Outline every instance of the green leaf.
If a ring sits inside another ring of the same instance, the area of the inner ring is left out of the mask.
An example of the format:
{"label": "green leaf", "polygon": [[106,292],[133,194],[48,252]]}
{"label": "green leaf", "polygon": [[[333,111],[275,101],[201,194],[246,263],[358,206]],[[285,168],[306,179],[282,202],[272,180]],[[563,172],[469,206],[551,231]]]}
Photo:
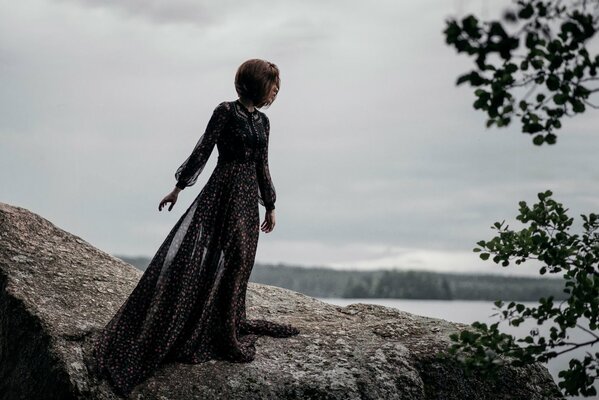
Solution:
{"label": "green leaf", "polygon": [[543,135],[539,134],[540,135],[536,135],[533,139],[533,143],[536,145],[542,145],[544,141],[544,139]]}
{"label": "green leaf", "polygon": [[562,105],[565,104],[568,99],[569,98],[565,95],[561,93],[557,93],[559,94],[555,94],[553,97],[554,102],[558,105]]}
{"label": "green leaf", "polygon": [[584,103],[578,100],[574,100],[572,103],[573,107],[573,111],[577,113],[581,113],[585,111],[585,107]]}
{"label": "green leaf", "polygon": [[518,66],[517,65],[512,63],[507,63],[505,67],[505,71],[510,74],[515,72],[518,70]]}
{"label": "green leaf", "polygon": [[456,85],[459,85],[470,80],[470,73],[466,73],[458,77],[457,82],[456,80]]}
{"label": "green leaf", "polygon": [[550,91],[554,91],[558,89],[560,85],[560,83],[559,79],[556,75],[552,74],[546,79],[546,85]]}
{"label": "green leaf", "polygon": [[520,9],[520,10],[517,15],[518,15],[518,17],[522,19],[526,19],[530,18],[533,14],[534,10],[532,4],[528,3],[524,8]]}

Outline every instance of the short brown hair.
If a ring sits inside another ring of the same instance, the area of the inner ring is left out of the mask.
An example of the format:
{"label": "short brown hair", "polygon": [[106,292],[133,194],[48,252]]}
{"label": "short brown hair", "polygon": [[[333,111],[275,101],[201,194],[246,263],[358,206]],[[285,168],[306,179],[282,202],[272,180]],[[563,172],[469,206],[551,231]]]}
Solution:
{"label": "short brown hair", "polygon": [[272,101],[269,101],[270,90],[273,84],[277,86],[277,92],[280,87],[279,69],[275,64],[265,60],[259,59],[249,59],[240,65],[237,70],[235,78],[235,87],[239,96],[251,100],[254,106],[258,108],[265,106],[269,106],[276,98],[276,94]]}

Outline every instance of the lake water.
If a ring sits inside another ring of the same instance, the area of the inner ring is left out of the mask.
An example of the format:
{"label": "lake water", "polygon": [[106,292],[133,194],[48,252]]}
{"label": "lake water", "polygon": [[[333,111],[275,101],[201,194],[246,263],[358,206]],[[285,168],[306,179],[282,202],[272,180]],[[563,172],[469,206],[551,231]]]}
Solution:
{"label": "lake water", "polygon": [[[424,316],[443,319],[449,321],[470,324],[475,321],[485,322],[489,324],[498,321],[498,316],[491,316],[498,311],[492,301],[437,300],[386,299],[332,298],[319,298],[319,300],[335,305],[344,306],[354,303],[376,304],[394,308],[411,313]],[[583,359],[586,352],[595,352],[599,351],[598,345],[592,347],[586,346],[561,355],[549,361],[546,366],[556,382],[559,381],[558,372],[567,368],[569,360],[573,358]],[[499,324],[499,329],[503,332],[511,334],[517,337],[526,337],[531,329],[538,328],[540,334],[547,335],[551,324],[547,322],[539,326],[533,321],[528,321],[517,327],[509,326],[505,320]],[[569,331],[569,339],[573,342],[580,342],[587,341],[592,338],[589,334],[580,329]],[[538,306],[538,302],[518,302],[530,307]],[[590,399],[580,396],[572,396],[567,399]],[[595,386],[599,393],[599,382],[595,381]],[[588,328],[587,320],[581,326]]]}

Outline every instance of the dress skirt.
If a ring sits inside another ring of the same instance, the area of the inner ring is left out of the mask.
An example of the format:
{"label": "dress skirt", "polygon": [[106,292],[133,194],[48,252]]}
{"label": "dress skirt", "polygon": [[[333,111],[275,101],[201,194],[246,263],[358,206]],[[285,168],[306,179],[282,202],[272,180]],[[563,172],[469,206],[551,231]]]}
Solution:
{"label": "dress skirt", "polygon": [[248,320],[246,316],[246,293],[248,281],[254,264],[259,234],[258,184],[255,161],[219,161],[206,185],[176,223],[156,253],[133,291],[102,331],[94,344],[94,355],[99,373],[108,378],[115,391],[121,395],[128,395],[134,387],[152,374],[162,362],[173,361],[196,364],[213,359],[237,362],[252,362],[256,353],[255,343],[258,336],[288,337],[299,333],[297,327],[265,320]]}

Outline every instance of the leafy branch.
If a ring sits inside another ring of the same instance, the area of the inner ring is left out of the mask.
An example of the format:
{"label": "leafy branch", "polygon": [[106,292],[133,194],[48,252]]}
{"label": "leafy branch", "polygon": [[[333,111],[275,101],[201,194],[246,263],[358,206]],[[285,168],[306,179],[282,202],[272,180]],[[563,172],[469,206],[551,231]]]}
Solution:
{"label": "leafy branch", "polygon": [[[501,319],[516,327],[528,319],[535,320],[539,326],[548,320],[551,324],[548,335],[540,334],[538,329],[532,329],[527,337],[517,339],[498,330],[499,321],[489,325],[475,321],[471,326],[474,330],[467,329],[449,336],[454,343],[449,350],[467,369],[475,368],[493,376],[501,365],[510,364],[520,366],[537,362],[544,362],[579,348],[591,347],[599,342],[598,328],[599,308],[599,214],[581,215],[583,222],[583,231],[582,235],[568,233],[574,220],[566,214],[568,210],[551,198],[552,191],[538,193],[539,202],[530,207],[523,200],[519,204],[519,214],[516,218],[527,226],[519,231],[511,230],[504,222],[495,222],[491,228],[497,230],[498,235],[488,241],[479,241],[473,250],[484,260],[492,259],[496,263],[505,267],[514,261],[517,265],[532,259],[544,263],[538,273],[562,274],[564,281],[564,291],[569,296],[559,304],[554,304],[552,296],[540,298],[538,307],[530,307],[514,302],[506,304],[501,300],[494,302]],[[599,378],[599,352],[587,352],[582,361],[574,358],[569,361],[569,368],[560,372],[558,386],[568,395],[596,396],[594,381]],[[568,332],[577,327],[588,334],[587,341],[570,342]],[[587,329],[578,322],[583,319],[589,320]]]}
{"label": "leafy branch", "polygon": [[[555,131],[562,127],[561,120],[564,116],[572,117],[585,111],[587,107],[599,108],[588,99],[599,87],[588,86],[598,80],[599,55],[591,56],[586,46],[595,35],[599,26],[599,0],[562,1],[558,0],[517,0],[515,7],[504,12],[503,22],[495,20],[481,23],[473,14],[459,20],[448,18],[444,32],[446,43],[455,47],[458,53],[464,52],[475,57],[475,69],[458,77],[456,84],[470,83],[477,98],[473,104],[474,108],[486,112],[488,119],[485,126],[507,127],[514,118],[520,118],[523,133],[534,135],[533,144],[555,144],[557,138]],[[528,93],[517,98],[518,89],[529,87]],[[517,30],[511,35],[506,28],[508,24],[516,26]],[[537,95],[529,101],[533,92]],[[560,28],[553,28],[558,23]]]}

